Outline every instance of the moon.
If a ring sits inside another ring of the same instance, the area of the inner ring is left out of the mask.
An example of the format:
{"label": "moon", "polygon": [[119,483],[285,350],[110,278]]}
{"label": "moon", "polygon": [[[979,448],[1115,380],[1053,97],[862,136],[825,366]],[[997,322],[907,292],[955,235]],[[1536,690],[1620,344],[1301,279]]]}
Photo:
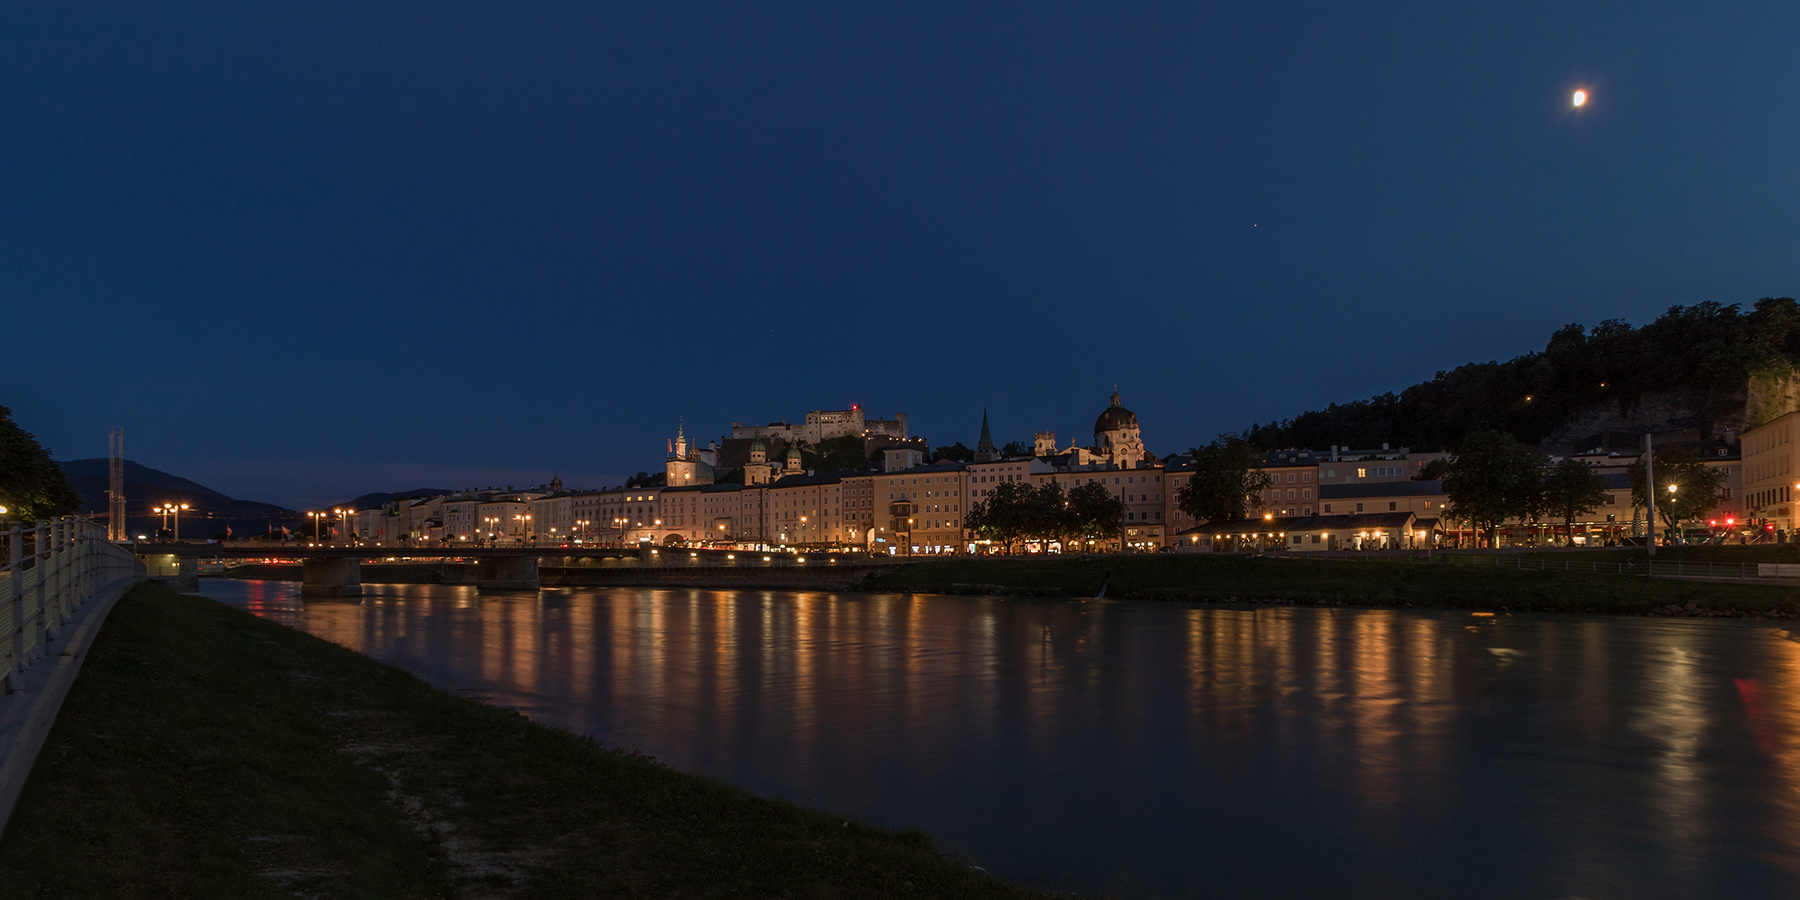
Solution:
{"label": "moon", "polygon": [[1571,105],[1575,108],[1579,108],[1585,105],[1588,99],[1588,91],[1578,89],[1574,91],[1571,97]]}

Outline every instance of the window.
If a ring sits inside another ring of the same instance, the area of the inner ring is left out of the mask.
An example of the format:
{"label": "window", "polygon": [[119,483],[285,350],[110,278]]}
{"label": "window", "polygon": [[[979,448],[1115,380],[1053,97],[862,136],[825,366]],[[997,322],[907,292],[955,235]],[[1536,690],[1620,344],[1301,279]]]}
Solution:
{"label": "window", "polygon": [[1312,499],[1312,493],[1309,487],[1301,490],[1302,498],[1308,500]]}
{"label": "window", "polygon": [[1299,546],[1303,541],[1303,536],[1295,534],[1292,538],[1292,543]]}
{"label": "window", "polygon": [[1323,514],[1330,514],[1332,510],[1330,504],[1323,504]]}
{"label": "window", "polygon": [[1390,501],[1388,505],[1389,507],[1389,511],[1397,511],[1397,506],[1396,502]]}
{"label": "window", "polygon": [[1356,505],[1356,512],[1364,512],[1364,504],[1359,501]]}
{"label": "window", "polygon": [[1367,468],[1357,468],[1356,471],[1356,478],[1367,478]]}

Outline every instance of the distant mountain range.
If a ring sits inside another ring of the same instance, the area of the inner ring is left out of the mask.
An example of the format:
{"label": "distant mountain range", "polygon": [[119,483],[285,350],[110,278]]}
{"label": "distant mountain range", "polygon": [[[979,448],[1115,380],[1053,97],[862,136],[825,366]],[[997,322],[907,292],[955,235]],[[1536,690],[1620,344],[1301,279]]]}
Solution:
{"label": "distant mountain range", "polygon": [[[295,527],[300,523],[301,513],[278,505],[237,499],[193,481],[127,460],[124,465],[127,518],[133,531],[146,530],[162,520],[151,509],[164,503],[188,504],[189,510],[183,513],[183,537],[209,536],[230,526],[236,535],[260,533],[269,527]],[[108,461],[105,457],[58,462],[81,500],[81,514],[105,515],[108,511]]]}

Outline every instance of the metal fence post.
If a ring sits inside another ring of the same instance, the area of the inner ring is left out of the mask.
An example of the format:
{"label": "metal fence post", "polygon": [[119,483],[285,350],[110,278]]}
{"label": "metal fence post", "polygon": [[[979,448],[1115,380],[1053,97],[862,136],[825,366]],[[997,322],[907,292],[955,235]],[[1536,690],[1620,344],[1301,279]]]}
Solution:
{"label": "metal fence post", "polygon": [[45,617],[46,607],[49,598],[47,594],[48,582],[46,570],[47,558],[47,544],[49,536],[49,523],[40,519],[35,529],[35,537],[33,551],[36,593],[36,604],[33,617],[33,653],[40,656],[43,654],[48,630]]}
{"label": "metal fence post", "polygon": [[23,637],[24,615],[23,584],[23,530],[21,525],[15,525],[8,534],[10,551],[9,580],[10,606],[9,641],[12,657],[7,673],[22,671],[24,649]]}

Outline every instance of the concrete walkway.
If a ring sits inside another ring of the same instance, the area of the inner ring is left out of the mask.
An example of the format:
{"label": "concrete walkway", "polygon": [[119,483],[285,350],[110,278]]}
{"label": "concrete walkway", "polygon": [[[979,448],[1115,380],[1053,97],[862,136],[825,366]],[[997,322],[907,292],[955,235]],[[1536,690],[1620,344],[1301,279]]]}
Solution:
{"label": "concrete walkway", "polygon": [[55,722],[63,702],[105,618],[119,599],[140,580],[126,577],[102,588],[75,613],[75,617],[59,637],[45,643],[43,658],[12,678],[15,688],[0,698],[0,834],[9,820],[37,756]]}

